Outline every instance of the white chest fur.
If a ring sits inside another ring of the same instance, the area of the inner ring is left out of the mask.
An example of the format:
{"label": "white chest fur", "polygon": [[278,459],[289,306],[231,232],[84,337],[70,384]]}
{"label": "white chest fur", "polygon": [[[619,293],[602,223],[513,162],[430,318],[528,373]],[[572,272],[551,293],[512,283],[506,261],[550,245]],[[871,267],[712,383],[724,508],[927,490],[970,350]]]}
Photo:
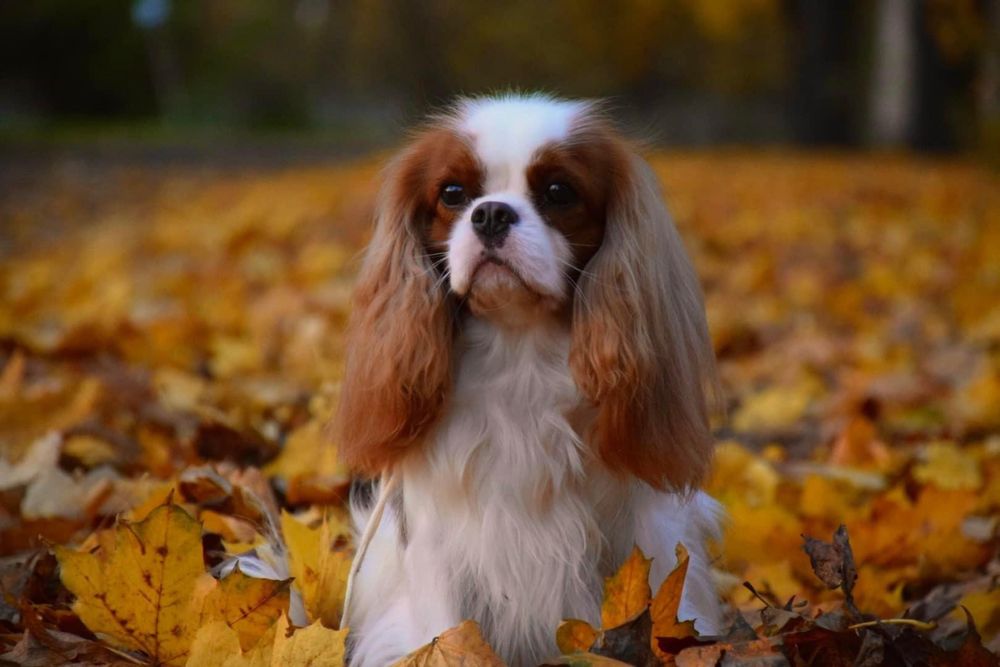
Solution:
{"label": "white chest fur", "polygon": [[598,622],[602,581],[638,542],[655,560],[654,578],[661,578],[672,565],[674,544],[681,539],[693,551],[695,576],[707,585],[701,541],[703,524],[710,522],[711,501],[699,494],[690,502],[674,495],[655,493],[645,485],[608,474],[578,435],[588,416],[567,365],[569,340],[567,333],[549,330],[509,337],[483,322],[467,322],[459,344],[456,379],[446,415],[423,451],[407,458],[400,469],[403,502],[383,520],[357,581],[357,610],[352,616],[355,665],[383,665],[466,618],[477,620],[494,649],[511,665],[534,665],[555,653],[554,633],[560,619],[574,617]]}
{"label": "white chest fur", "polygon": [[598,618],[601,562],[609,567],[620,555],[607,553],[608,546],[621,543],[604,535],[609,527],[631,525],[623,499],[628,484],[607,475],[592,456],[569,421],[583,419],[581,400],[567,366],[568,335],[542,331],[512,339],[483,324],[471,323],[463,337],[452,404],[424,458],[405,467],[404,487],[407,527],[414,547],[431,549],[445,563],[452,589],[458,593],[460,616],[478,620],[497,650],[516,664],[546,657],[545,651],[554,648],[552,631],[563,617]]}

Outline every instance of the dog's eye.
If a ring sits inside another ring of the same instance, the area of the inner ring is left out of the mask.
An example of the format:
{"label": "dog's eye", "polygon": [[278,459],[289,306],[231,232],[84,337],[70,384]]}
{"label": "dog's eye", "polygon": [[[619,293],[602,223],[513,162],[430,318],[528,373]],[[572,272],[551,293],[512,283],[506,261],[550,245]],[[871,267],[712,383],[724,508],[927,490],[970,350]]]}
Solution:
{"label": "dog's eye", "polygon": [[568,206],[574,203],[578,200],[578,196],[574,189],[568,184],[559,182],[554,182],[549,185],[544,194],[544,198],[546,203],[557,206]]}
{"label": "dog's eye", "polygon": [[466,204],[468,200],[464,187],[457,184],[447,184],[442,187],[440,195],[440,200],[446,207],[455,208]]}

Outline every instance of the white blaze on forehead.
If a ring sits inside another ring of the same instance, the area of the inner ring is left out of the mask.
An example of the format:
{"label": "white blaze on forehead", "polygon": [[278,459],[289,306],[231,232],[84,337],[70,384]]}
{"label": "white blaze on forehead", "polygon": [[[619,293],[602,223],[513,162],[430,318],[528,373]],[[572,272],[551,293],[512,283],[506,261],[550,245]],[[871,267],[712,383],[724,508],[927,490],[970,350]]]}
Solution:
{"label": "white blaze on forehead", "polygon": [[469,99],[461,103],[458,110],[458,128],[472,139],[474,148],[486,171],[485,192],[525,190],[525,172],[535,152],[546,144],[566,139],[580,115],[588,109],[585,102],[559,100],[542,95],[504,95],[506,96]]}

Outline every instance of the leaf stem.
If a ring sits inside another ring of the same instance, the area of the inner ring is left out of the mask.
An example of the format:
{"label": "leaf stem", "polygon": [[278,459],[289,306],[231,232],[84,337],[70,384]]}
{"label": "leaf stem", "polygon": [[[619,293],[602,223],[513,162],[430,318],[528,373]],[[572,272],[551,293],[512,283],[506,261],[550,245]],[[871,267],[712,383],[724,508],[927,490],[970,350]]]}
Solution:
{"label": "leaf stem", "polygon": [[931,631],[937,627],[936,622],[925,622],[914,619],[898,618],[877,620],[859,623],[848,626],[848,630],[853,630],[885,624],[900,625],[908,625],[922,631]]}

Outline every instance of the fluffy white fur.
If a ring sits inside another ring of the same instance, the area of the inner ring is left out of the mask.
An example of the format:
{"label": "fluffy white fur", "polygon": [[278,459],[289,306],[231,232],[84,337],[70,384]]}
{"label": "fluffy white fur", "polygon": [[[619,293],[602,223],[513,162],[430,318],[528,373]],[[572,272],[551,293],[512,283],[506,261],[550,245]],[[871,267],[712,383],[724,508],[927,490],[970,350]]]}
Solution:
{"label": "fluffy white fur", "polygon": [[[580,437],[593,422],[596,409],[575,383],[569,360],[572,338],[569,325],[550,320],[511,329],[467,313],[460,315],[452,357],[453,381],[443,413],[420,447],[408,453],[391,469],[399,483],[356,577],[350,618],[352,666],[377,667],[388,664],[468,618],[478,621],[492,647],[511,665],[534,665],[556,654],[555,629],[562,618],[581,618],[598,625],[602,578],[611,575],[636,543],[653,560],[651,583],[656,588],[675,563],[675,546],[681,541],[692,555],[681,607],[681,618],[695,618],[700,633],[720,632],[720,608],[709,574],[705,542],[718,533],[719,506],[702,492],[659,492],[632,475],[610,472],[594,448]],[[474,278],[484,249],[471,227],[470,212],[482,200],[510,203],[521,219],[498,252],[532,289],[559,302],[567,298],[566,268],[572,255],[566,238],[546,224],[533,205],[524,174],[539,147],[566,139],[588,105],[532,95],[465,101],[449,121],[467,137],[485,173],[484,195],[471,203],[452,228],[447,254],[452,292],[464,295]],[[597,262],[614,270],[619,279],[639,282],[636,261],[660,262],[671,266],[656,268],[646,292],[626,281],[621,289],[633,289],[639,308],[660,309],[652,320],[656,336],[674,336],[672,345],[693,359],[704,352],[703,313],[696,283],[647,168],[634,185],[636,203],[625,210],[625,216],[662,218],[664,227],[645,231],[667,254],[649,258],[650,247],[625,227],[609,232],[608,250]],[[682,358],[668,370],[682,380],[666,387],[684,397],[700,381]],[[369,519],[367,508],[354,508],[359,531]],[[668,334],[667,328],[689,326],[691,332]],[[375,243],[389,244],[390,237],[377,236]],[[588,274],[590,284],[601,279]]]}
{"label": "fluffy white fur", "polygon": [[[691,561],[681,609],[682,618],[697,618],[696,628],[703,633],[720,632],[719,604],[711,581],[704,543],[718,532],[718,505],[700,492],[686,498],[674,493],[657,493],[642,483],[609,475],[587,450],[568,419],[581,402],[567,367],[568,337],[551,331],[535,331],[521,335],[502,332],[487,323],[472,321],[461,338],[457,381],[451,410],[435,434],[433,446],[406,461],[400,470],[402,493],[390,504],[355,582],[352,666],[371,667],[386,665],[468,617],[478,621],[497,652],[511,665],[535,665],[557,653],[553,632],[562,618],[582,618],[598,626],[603,576],[609,576],[636,543],[653,560],[651,577],[654,590],[674,565],[677,542],[689,548]],[[363,511],[355,511],[360,525],[368,519]]]}

